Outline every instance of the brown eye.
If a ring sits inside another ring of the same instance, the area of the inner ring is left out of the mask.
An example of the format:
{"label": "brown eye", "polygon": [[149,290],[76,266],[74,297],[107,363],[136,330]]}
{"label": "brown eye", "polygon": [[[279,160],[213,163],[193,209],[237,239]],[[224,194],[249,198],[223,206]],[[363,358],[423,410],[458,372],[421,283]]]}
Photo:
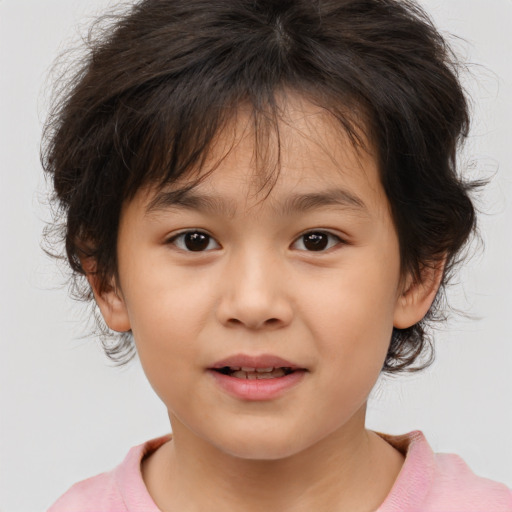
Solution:
{"label": "brown eye", "polygon": [[317,231],[313,231],[304,234],[295,242],[293,247],[300,250],[309,251],[324,251],[336,245],[341,242],[340,238],[328,232]]}
{"label": "brown eye", "polygon": [[328,242],[328,238],[327,234],[323,233],[309,233],[303,236],[303,243],[307,250],[312,251],[319,251],[324,250],[327,246]]}
{"label": "brown eye", "polygon": [[188,233],[184,235],[184,243],[187,249],[191,251],[201,251],[205,250],[208,246],[210,237],[203,233],[195,232],[193,233]]}
{"label": "brown eye", "polygon": [[182,250],[192,252],[200,252],[220,248],[219,244],[209,235],[203,232],[197,231],[190,231],[179,234],[169,241]]}

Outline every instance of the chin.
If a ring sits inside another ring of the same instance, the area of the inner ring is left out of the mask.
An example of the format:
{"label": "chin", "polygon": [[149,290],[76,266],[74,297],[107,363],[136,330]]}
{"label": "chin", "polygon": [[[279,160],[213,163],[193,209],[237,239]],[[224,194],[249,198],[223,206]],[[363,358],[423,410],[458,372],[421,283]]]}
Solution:
{"label": "chin", "polygon": [[237,436],[232,433],[233,435],[223,443],[217,444],[217,448],[229,455],[238,458],[248,460],[269,461],[286,459],[308,448],[308,444],[289,434],[279,436],[274,432],[247,432],[243,435]]}

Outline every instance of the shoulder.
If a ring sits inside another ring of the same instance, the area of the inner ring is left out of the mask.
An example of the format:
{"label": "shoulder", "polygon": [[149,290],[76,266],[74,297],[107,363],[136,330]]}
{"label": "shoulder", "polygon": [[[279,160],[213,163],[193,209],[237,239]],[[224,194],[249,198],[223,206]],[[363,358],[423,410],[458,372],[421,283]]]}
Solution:
{"label": "shoulder", "polygon": [[130,449],[123,462],[111,471],[100,474],[82,481],[75,484],[51,506],[47,512],[89,512],[93,510],[97,512],[137,512],[141,510],[148,512],[159,512],[148,492],[143,480],[141,472],[141,460],[171,438],[167,435],[154,439]]}
{"label": "shoulder", "polygon": [[119,512],[123,512],[127,510],[122,503],[122,499],[117,490],[114,481],[113,472],[103,473],[74,484],[64,495],[60,497],[47,512],[85,512],[92,509],[105,512],[112,510]]}
{"label": "shoulder", "polygon": [[461,457],[452,454],[434,453],[421,431],[416,431],[400,436],[380,435],[406,457],[401,471],[390,493],[378,512],[391,512],[407,510],[418,512],[512,512],[512,491],[503,484],[475,475]]}
{"label": "shoulder", "polygon": [[430,498],[435,503],[448,499],[450,502],[467,504],[465,510],[480,512],[492,511],[497,512],[512,512],[512,491],[503,484],[475,475],[462,458],[453,454],[440,453],[434,455],[435,461],[435,469]]}

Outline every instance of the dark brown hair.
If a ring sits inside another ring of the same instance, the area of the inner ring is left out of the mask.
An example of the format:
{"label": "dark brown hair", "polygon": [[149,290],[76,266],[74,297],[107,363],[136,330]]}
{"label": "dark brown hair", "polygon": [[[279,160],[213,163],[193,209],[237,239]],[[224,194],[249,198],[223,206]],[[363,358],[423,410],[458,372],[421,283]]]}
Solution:
{"label": "dark brown hair", "polygon": [[[426,366],[432,359],[431,343],[424,326],[440,316],[444,288],[464,246],[475,227],[475,212],[468,193],[475,184],[464,182],[456,168],[456,150],[468,131],[468,106],[458,78],[457,63],[445,41],[416,2],[404,0],[143,0],[121,15],[108,18],[104,29],[89,41],[89,54],[65,89],[47,122],[42,154],[43,167],[53,181],[58,212],[65,220],[64,234],[67,257],[77,279],[85,275],[79,257],[93,258],[99,280],[105,288],[116,274],[116,240],[121,206],[146,184],[161,186],[202,165],[212,140],[242,104],[251,106],[257,132],[264,136],[270,125],[276,127],[279,116],[277,93],[294,91],[334,115],[355,145],[362,145],[361,128],[377,156],[381,180],[389,201],[400,244],[402,272],[421,280],[422,269],[446,258],[444,278],[436,301],[423,321],[407,329],[394,331],[383,370],[389,373]],[[105,343],[106,354],[120,363],[128,361],[134,352],[132,339],[121,335],[112,347]],[[93,298],[84,280],[81,297]],[[417,365],[421,354],[428,354],[422,365]]]}

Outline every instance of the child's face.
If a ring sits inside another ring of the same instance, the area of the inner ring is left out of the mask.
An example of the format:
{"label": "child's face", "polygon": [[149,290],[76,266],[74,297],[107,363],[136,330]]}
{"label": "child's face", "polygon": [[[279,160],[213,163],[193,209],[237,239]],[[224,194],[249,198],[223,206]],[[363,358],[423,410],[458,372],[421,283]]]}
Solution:
{"label": "child's face", "polygon": [[[281,123],[281,174],[266,200],[267,189],[259,195],[253,156],[254,142],[247,116],[241,113],[235,127],[237,143],[215,171],[177,204],[167,204],[165,194],[150,208],[155,192],[140,192],[122,212],[118,242],[119,299],[112,296],[101,306],[108,324],[116,330],[132,329],[142,365],[152,386],[168,408],[176,440],[202,443],[238,457],[275,459],[295,454],[331,436],[360,432],[364,427],[365,404],[385,359],[394,324],[404,322],[404,302],[401,286],[398,240],[374,159],[365,152],[357,153],[327,116],[313,105],[297,100],[287,108],[288,123]],[[284,377],[281,369],[264,380],[244,380],[244,372],[226,376],[212,369],[217,366],[292,366],[298,370]],[[233,142],[233,130],[226,130],[220,137],[211,159],[215,162]]]}

